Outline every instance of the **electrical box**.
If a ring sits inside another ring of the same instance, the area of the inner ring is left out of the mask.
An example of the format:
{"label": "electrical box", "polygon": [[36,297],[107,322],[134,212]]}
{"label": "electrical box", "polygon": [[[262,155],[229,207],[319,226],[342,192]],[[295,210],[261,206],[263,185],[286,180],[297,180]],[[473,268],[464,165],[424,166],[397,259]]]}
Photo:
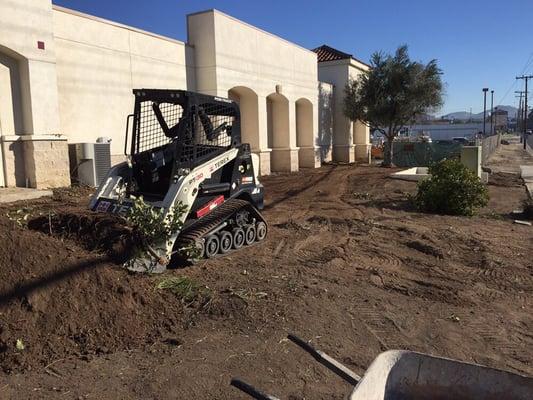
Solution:
{"label": "electrical box", "polygon": [[79,143],[69,144],[69,153],[71,172],[71,182],[94,187],[98,186],[106,176],[111,167],[110,140],[103,138],[99,138],[96,143]]}

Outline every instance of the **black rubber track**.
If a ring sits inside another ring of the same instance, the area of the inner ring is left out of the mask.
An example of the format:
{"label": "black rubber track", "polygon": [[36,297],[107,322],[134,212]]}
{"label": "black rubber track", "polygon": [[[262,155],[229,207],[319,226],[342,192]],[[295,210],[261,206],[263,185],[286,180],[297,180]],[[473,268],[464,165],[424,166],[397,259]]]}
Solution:
{"label": "black rubber track", "polygon": [[[185,229],[178,237],[174,246],[176,248],[182,248],[194,243],[207,235],[232,216],[238,211],[243,210],[250,212],[251,217],[256,219],[256,221],[261,221],[266,222],[257,209],[247,201],[238,199],[229,199],[210,213]],[[233,250],[225,254],[230,254]]]}

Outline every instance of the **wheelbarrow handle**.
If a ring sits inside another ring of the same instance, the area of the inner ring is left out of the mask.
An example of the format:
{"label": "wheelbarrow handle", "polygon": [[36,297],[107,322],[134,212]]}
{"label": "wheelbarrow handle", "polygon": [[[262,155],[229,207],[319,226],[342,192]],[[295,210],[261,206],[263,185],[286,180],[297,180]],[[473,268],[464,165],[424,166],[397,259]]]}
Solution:
{"label": "wheelbarrow handle", "polygon": [[307,342],[296,336],[292,334],[288,334],[287,338],[300,347],[308,353],[319,362],[350,384],[356,386],[361,379],[361,377],[352,371],[344,365],[332,357],[321,351],[316,349]]}
{"label": "wheelbarrow handle", "polygon": [[261,392],[252,386],[237,378],[233,378],[229,384],[233,386],[257,400],[279,400],[278,398]]}

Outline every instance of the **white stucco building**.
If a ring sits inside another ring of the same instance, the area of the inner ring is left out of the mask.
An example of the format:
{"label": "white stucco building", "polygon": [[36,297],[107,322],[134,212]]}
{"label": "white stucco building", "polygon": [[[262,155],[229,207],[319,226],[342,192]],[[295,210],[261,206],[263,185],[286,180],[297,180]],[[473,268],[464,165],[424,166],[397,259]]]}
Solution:
{"label": "white stucco building", "polygon": [[230,98],[240,103],[243,138],[260,157],[262,175],[274,171],[295,171],[302,167],[317,167],[325,160],[352,161],[365,158],[368,151],[368,131],[361,126],[349,122],[342,115],[342,92],[347,80],[369,67],[340,51],[335,60],[323,60],[323,53],[311,51],[215,10],[187,15],[187,43],[53,5],[50,0],[0,0],[0,186],[54,187],[68,185],[70,181],[67,143],[94,142],[99,136],[112,138],[111,152],[114,163],[124,159],[124,143],[127,115],[133,111],[133,88],[161,88],[184,89]]}
{"label": "white stucco building", "polygon": [[317,53],[318,69],[318,77],[319,81],[331,83],[335,88],[333,96],[333,136],[332,143],[333,159],[337,161],[350,162],[368,159],[371,148],[369,141],[369,127],[358,121],[353,122],[344,116],[343,109],[344,88],[351,79],[356,79],[363,71],[368,70],[369,66],[351,55],[332,48],[328,46],[324,45],[313,50]]}

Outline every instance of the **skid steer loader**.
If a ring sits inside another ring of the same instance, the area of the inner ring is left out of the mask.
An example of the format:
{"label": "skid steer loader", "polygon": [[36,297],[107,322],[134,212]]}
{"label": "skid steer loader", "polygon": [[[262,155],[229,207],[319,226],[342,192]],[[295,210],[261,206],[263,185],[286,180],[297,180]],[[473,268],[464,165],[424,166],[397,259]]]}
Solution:
{"label": "skid steer loader", "polygon": [[[263,240],[267,233],[267,225],[259,211],[263,208],[264,190],[257,176],[259,160],[257,155],[251,153],[249,144],[241,143],[240,113],[238,104],[228,99],[179,90],[135,89],[133,93],[135,97],[134,112],[127,118],[125,150],[127,161],[112,167],[92,198],[89,205],[91,210],[125,215],[132,206],[134,198],[142,196],[146,203],[167,213],[173,212],[175,205],[181,204],[185,211],[181,218],[183,225],[181,230],[173,234],[170,240],[163,243],[148,243],[146,255],[135,259],[128,268],[138,271],[160,272],[166,269],[174,253],[187,246],[195,246],[198,250],[197,257],[211,258]],[[129,125],[132,121],[132,140],[128,140]]]}

